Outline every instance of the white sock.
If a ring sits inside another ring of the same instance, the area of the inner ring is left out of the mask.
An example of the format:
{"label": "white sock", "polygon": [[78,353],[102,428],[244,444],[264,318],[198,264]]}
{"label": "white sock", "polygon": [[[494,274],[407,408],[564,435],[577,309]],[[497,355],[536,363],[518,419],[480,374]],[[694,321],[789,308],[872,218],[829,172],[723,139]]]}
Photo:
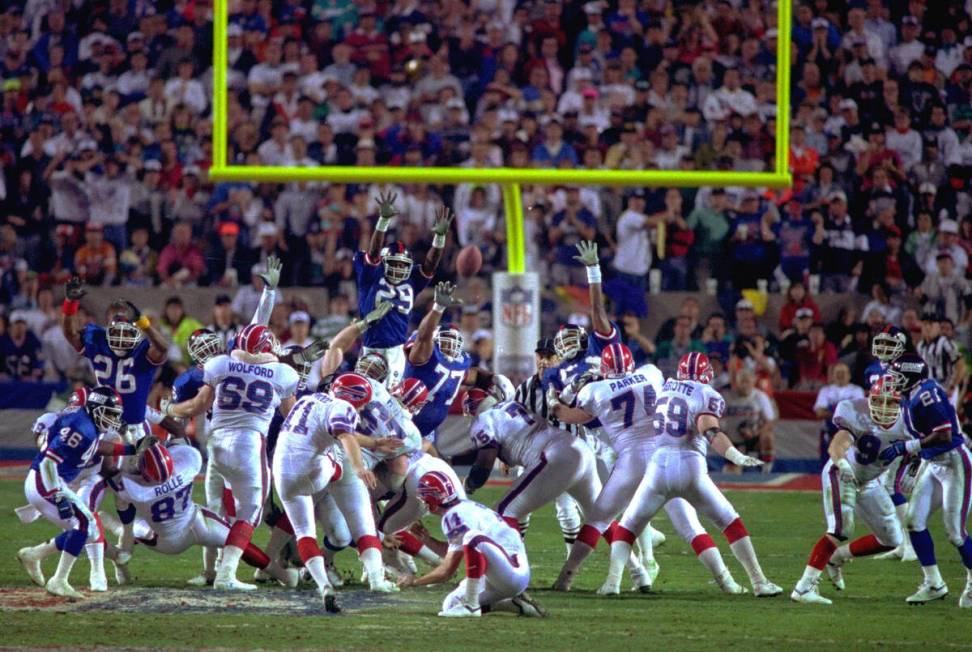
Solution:
{"label": "white sock", "polygon": [[925,581],[930,587],[939,587],[943,585],[944,581],[940,573],[938,565],[925,566],[921,566]]}
{"label": "white sock", "polygon": [[243,554],[243,549],[233,545],[228,545],[223,548],[221,561],[217,570],[217,577],[224,579],[236,579],[239,562]]}
{"label": "white sock", "polygon": [[32,547],[28,549],[31,556],[41,560],[57,552],[57,547],[54,539],[50,539],[50,540]]}
{"label": "white sock", "polygon": [[972,569],[967,569],[967,590],[972,589]]}
{"label": "white sock", "polygon": [[265,550],[265,552],[272,561],[277,561],[281,552],[293,535],[280,528],[274,527],[271,530],[271,536]]}
{"label": "white sock", "polygon": [[85,545],[85,550],[90,562],[90,574],[92,578],[97,577],[102,577],[105,575],[104,566],[104,561],[105,545],[102,541],[97,543],[90,543]]}
{"label": "white sock", "polygon": [[67,582],[69,578],[72,569],[77,557],[66,552],[67,551],[62,551],[56,572],[52,578],[61,581]]}
{"label": "white sock", "polygon": [[415,556],[429,565],[437,565],[440,563],[442,558],[427,546],[423,545]]}
{"label": "white sock", "polygon": [[465,604],[471,607],[479,607],[479,596],[482,590],[483,577],[473,579],[467,577],[465,583],[465,593],[464,600]]}
{"label": "white sock", "polygon": [[379,578],[384,578],[384,567],[379,549],[369,547],[360,553],[360,558],[370,582],[372,582]]}
{"label": "white sock", "polygon": [[607,580],[613,583],[620,583],[623,570],[628,563],[631,557],[631,545],[625,541],[617,540],[610,545],[610,559]]}
{"label": "white sock", "polygon": [[717,547],[711,547],[702,551],[697,557],[704,567],[708,569],[712,576],[717,580],[724,579],[727,575],[731,576]]}
{"label": "white sock", "polygon": [[217,547],[210,546],[204,547],[202,556],[203,560],[203,573],[209,575],[214,575],[219,551]]}
{"label": "white sock", "polygon": [[803,574],[797,585],[797,589],[801,591],[805,591],[818,582],[821,576],[822,571],[813,567],[808,565],[806,566]]}
{"label": "white sock", "polygon": [[755,584],[766,581],[749,536],[745,536],[729,545],[734,555],[743,566],[750,580],[751,584]]}
{"label": "white sock", "polygon": [[849,544],[842,544],[836,549],[832,555],[829,563],[839,566],[852,558],[853,556],[850,550]]}
{"label": "white sock", "polygon": [[323,556],[315,556],[305,562],[305,566],[318,587],[322,591],[333,588],[327,576]]}
{"label": "white sock", "polygon": [[649,523],[647,526],[643,528],[637,539],[640,550],[639,558],[642,563],[647,565],[649,562],[654,561],[652,529]]}

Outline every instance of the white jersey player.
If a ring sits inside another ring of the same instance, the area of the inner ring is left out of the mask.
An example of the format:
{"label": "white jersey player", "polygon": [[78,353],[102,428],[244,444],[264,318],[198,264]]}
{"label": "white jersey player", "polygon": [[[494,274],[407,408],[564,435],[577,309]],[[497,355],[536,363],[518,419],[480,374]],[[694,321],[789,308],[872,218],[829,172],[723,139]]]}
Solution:
{"label": "white jersey player", "polygon": [[256,586],[237,581],[236,574],[239,561],[261,519],[263,506],[270,490],[270,481],[266,450],[266,437],[275,409],[286,415],[295,402],[293,397],[299,382],[299,374],[294,368],[280,362],[273,353],[275,338],[266,326],[250,324],[237,335],[237,347],[232,353],[215,357],[206,362],[203,369],[204,385],[192,400],[166,406],[166,415],[191,418],[212,408],[209,448],[214,468],[222,476],[236,503],[236,518],[217,569],[214,587],[222,589],[253,590]]}
{"label": "white jersey player", "polygon": [[[112,488],[116,491],[118,515],[123,524],[122,551],[129,554],[134,541],[162,554],[178,555],[194,545],[222,547],[230,535],[230,524],[222,517],[192,501],[193,481],[202,468],[202,457],[192,446],[180,445],[169,449],[158,442],[149,447],[138,459],[138,475],[125,473],[111,480]],[[261,569],[285,586],[296,587],[299,574],[294,570],[286,570],[270,560],[262,551],[251,543],[244,551],[243,558],[247,563]],[[146,521],[151,529],[151,535],[135,539],[132,535],[132,526],[136,515]]]}
{"label": "white jersey player", "polygon": [[709,446],[735,464],[742,466],[758,466],[762,462],[738,452],[718,425],[725,409],[722,396],[708,385],[712,374],[707,355],[695,352],[684,355],[679,363],[677,378],[668,380],[658,396],[653,417],[653,428],[656,447],[645,475],[634,497],[622,516],[612,541],[611,560],[612,569],[619,567],[630,551],[630,546],[636,535],[668,500],[679,497],[686,500],[702,512],[723,532],[734,554],[746,570],[756,597],[778,596],[783,590],[766,578],[757,559],[748,533],[738,514],[708,475],[705,457]]}
{"label": "white jersey player", "polygon": [[629,503],[647,467],[650,455],[651,417],[655,400],[663,384],[661,372],[655,366],[647,365],[635,373],[632,354],[624,344],[612,343],[602,350],[600,371],[604,379],[589,383],[578,392],[575,407],[564,405],[555,391],[549,395],[549,414],[561,422],[582,424],[598,418],[617,457],[614,467],[590,511],[585,514],[585,522],[554,586],[555,590],[568,590],[579,567],[596,546],[600,537],[606,533],[614,520]]}
{"label": "white jersey player", "polygon": [[[375,439],[395,439],[401,442],[397,450],[388,451],[372,448],[366,448],[362,451],[364,464],[373,471],[378,464],[385,462],[390,472],[391,489],[396,490],[400,487],[408,468],[408,455],[422,449],[422,436],[412,419],[412,414],[417,413],[428,399],[428,391],[423,382],[414,378],[407,379],[396,388],[394,397],[381,381],[365,376],[372,389],[372,397],[369,403],[360,409],[359,416],[358,432]],[[403,405],[406,396],[410,407]]]}
{"label": "white jersey player", "polygon": [[314,508],[326,491],[343,514],[366,571],[372,590],[386,592],[395,588],[385,580],[381,561],[380,542],[377,536],[368,490],[376,486],[374,475],[364,464],[355,432],[359,422],[359,411],[371,401],[372,389],[366,378],[356,374],[342,374],[331,383],[330,394],[316,393],[302,397],[293,408],[281,428],[273,459],[274,486],[296,536],[298,553],[317,585],[328,611],[338,610],[317,538]]}
{"label": "white jersey player", "polygon": [[[833,419],[836,431],[829,448],[830,458],[821,472],[824,511],[827,527],[825,534],[815,544],[803,575],[790,595],[795,602],[831,605],[831,601],[818,593],[819,580],[825,568],[838,591],[845,588],[840,566],[853,557],[868,556],[892,550],[903,542],[904,536],[891,498],[883,484],[881,476],[888,472],[888,464],[879,458],[879,453],[897,441],[911,440],[900,405],[901,397],[886,375],[873,384],[866,399],[844,400],[837,405]],[[871,530],[872,534],[845,543],[853,532],[856,514],[860,516]]]}
{"label": "white jersey player", "polygon": [[517,531],[509,526],[497,513],[478,503],[460,498],[460,488],[449,475],[432,470],[421,477],[418,486],[418,495],[429,511],[442,517],[441,525],[448,543],[447,551],[440,565],[419,579],[407,574],[398,579],[400,587],[419,586],[443,583],[453,577],[461,562],[465,561],[465,580],[445,598],[439,617],[477,617],[487,610],[508,608],[523,615],[536,616],[547,615],[524,593],[530,581],[530,568],[522,541]]}

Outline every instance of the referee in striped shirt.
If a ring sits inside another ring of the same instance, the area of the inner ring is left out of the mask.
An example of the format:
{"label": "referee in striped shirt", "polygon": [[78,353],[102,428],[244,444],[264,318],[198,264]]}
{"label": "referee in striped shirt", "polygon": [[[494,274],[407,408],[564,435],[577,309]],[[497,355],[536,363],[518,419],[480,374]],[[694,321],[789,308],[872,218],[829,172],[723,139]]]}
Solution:
{"label": "referee in striped shirt", "polygon": [[[549,422],[545,393],[546,389],[542,382],[542,376],[547,370],[554,367],[560,362],[554,346],[553,339],[549,338],[541,338],[537,343],[535,350],[535,361],[537,372],[528,378],[517,387],[514,396],[515,400],[524,406],[535,415],[544,420]],[[555,419],[552,425],[558,425]]]}
{"label": "referee in striped shirt", "polygon": [[954,341],[942,333],[942,322],[947,320],[942,319],[937,313],[927,312],[922,315],[922,337],[916,347],[917,351],[927,364],[932,378],[940,383],[952,399],[954,405],[957,401],[957,394],[966,374],[965,362],[957,346]]}

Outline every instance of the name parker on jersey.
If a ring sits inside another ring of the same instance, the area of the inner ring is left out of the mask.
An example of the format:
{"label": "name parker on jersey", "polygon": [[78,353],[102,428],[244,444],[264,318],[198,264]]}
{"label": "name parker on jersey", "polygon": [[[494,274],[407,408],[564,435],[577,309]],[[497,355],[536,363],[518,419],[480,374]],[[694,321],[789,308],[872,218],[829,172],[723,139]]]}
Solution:
{"label": "name parker on jersey", "polygon": [[625,378],[614,380],[610,383],[610,388],[612,391],[636,384],[641,383],[646,383],[647,381],[643,375],[639,374],[635,374]]}

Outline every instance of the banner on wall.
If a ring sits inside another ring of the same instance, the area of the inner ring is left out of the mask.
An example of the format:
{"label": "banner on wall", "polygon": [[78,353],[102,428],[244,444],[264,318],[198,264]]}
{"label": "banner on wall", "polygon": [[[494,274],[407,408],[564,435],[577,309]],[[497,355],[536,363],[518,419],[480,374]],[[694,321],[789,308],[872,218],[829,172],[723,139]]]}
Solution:
{"label": "banner on wall", "polygon": [[539,336],[540,312],[540,281],[537,273],[529,272],[521,274],[494,273],[492,278],[493,292],[494,360],[493,371],[508,376],[516,386],[535,372],[534,359],[534,349]]}

